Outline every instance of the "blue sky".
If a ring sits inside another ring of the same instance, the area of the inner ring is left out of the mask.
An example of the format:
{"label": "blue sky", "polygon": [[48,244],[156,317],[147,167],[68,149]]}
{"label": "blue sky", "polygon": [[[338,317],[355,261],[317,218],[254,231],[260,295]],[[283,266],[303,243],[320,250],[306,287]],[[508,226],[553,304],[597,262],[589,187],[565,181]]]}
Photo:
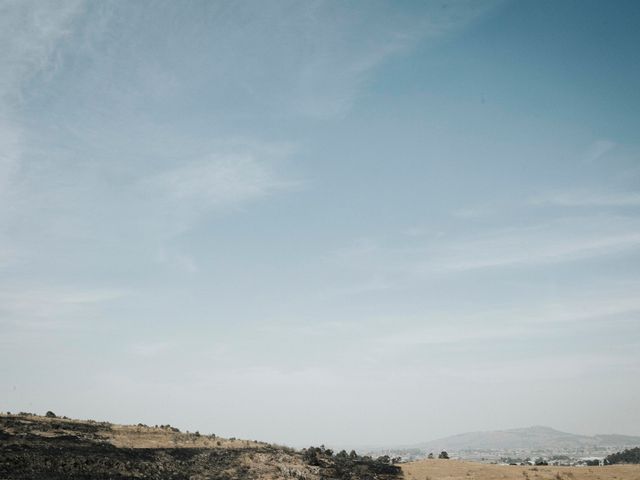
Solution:
{"label": "blue sky", "polygon": [[293,444],[406,444],[464,431],[543,424],[578,433],[640,433],[640,294],[640,58],[637,2],[282,2],[3,2],[0,6],[0,409],[54,411],[74,417],[171,424],[192,430]]}

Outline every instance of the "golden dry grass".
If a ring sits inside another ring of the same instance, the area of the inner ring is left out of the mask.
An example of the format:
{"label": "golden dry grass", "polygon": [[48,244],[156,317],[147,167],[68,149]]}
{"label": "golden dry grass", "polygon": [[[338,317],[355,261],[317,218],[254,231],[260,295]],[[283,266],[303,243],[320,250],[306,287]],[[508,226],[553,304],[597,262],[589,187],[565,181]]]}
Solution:
{"label": "golden dry grass", "polygon": [[168,428],[132,425],[123,425],[85,420],[54,418],[32,415],[21,416],[23,422],[36,422],[41,425],[56,424],[61,426],[53,430],[34,431],[32,432],[44,437],[53,437],[63,434],[74,435],[74,430],[65,428],[63,424],[92,424],[99,426],[99,437],[119,448],[250,448],[267,445],[263,442],[255,442],[251,440],[231,439],[213,436],[182,432],[175,432]]}
{"label": "golden dry grass", "polygon": [[443,460],[435,459],[408,463],[402,465],[405,480],[640,480],[640,465],[617,465],[597,467],[519,466],[494,465],[455,460]]}
{"label": "golden dry grass", "polygon": [[[186,472],[190,472],[189,478],[250,478],[258,480],[278,480],[282,479],[321,480],[319,468],[307,465],[300,454],[288,448],[251,440],[231,439],[176,431],[169,427],[157,427],[141,425],[122,425],[105,422],[59,418],[51,418],[33,415],[12,415],[0,414],[0,432],[8,435],[14,442],[22,447],[19,452],[31,453],[30,457],[18,458],[17,464],[10,464],[17,470],[21,469],[25,458],[35,459],[41,475],[33,478],[47,478],[48,469],[54,468],[51,463],[43,463],[42,457],[38,457],[38,450],[42,445],[37,437],[62,438],[60,448],[64,448],[69,437],[76,437],[84,441],[83,445],[90,452],[96,452],[107,457],[114,452],[110,449],[101,449],[102,443],[107,442],[117,447],[127,449],[161,449],[194,448],[219,450],[212,458],[209,452],[188,453],[182,458],[173,451],[155,454],[155,463],[146,461],[130,450],[121,451],[113,460],[112,473],[137,472],[132,478],[145,471],[157,472],[158,467],[174,473],[181,472],[180,478],[187,477]],[[85,449],[81,448],[76,451],[72,449],[59,467],[72,478],[80,469],[85,476],[86,457],[75,455]],[[45,443],[45,459],[47,450],[49,443]]]}
{"label": "golden dry grass", "polygon": [[232,440],[220,437],[213,437],[206,435],[202,435],[198,436],[193,433],[178,432],[174,432],[168,429],[144,426],[118,425],[114,424],[109,431],[105,432],[106,439],[115,446],[123,448],[248,448],[261,445],[252,441],[236,439]]}

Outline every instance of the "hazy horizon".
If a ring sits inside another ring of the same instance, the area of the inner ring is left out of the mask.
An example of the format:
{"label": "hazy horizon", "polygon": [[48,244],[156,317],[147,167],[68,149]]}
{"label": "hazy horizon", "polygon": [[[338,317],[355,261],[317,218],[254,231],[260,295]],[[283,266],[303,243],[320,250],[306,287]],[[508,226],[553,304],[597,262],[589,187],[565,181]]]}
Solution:
{"label": "hazy horizon", "polygon": [[0,1],[0,411],[31,411],[126,423],[169,424],[193,431],[297,445],[406,445],[460,433],[542,425],[577,434],[640,434],[640,31],[640,3],[631,1],[308,1],[61,1]]}

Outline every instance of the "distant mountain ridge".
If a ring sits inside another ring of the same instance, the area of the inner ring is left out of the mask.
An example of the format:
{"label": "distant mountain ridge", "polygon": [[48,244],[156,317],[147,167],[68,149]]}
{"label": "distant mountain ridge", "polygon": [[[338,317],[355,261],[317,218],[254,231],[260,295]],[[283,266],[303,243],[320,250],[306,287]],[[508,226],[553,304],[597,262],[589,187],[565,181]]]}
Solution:
{"label": "distant mountain ridge", "polygon": [[627,447],[640,445],[640,436],[634,436],[611,434],[605,434],[590,436],[574,434],[560,431],[544,426],[534,426],[530,427],[491,431],[471,432],[438,439],[410,446],[410,447],[426,451],[439,451],[443,450],[454,451],[477,450],[516,450],[520,449],[533,450],[566,450],[599,447]]}

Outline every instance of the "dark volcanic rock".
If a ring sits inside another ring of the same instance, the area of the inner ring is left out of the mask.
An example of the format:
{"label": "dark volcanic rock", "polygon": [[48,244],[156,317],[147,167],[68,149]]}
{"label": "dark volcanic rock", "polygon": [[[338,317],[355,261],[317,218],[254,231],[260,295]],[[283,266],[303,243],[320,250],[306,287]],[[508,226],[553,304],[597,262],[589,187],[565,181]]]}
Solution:
{"label": "dark volcanic rock", "polygon": [[[327,480],[331,479],[358,480],[391,480],[400,475],[399,467],[362,458],[346,461],[331,455],[321,454],[321,465],[308,465],[301,452],[258,442],[237,441],[233,444],[226,444],[213,437],[214,447],[189,447],[204,441],[199,435],[176,433],[176,429],[126,426],[115,426],[111,424],[19,415],[0,415],[0,480],[120,480],[131,479],[174,480],[200,479],[231,480],[290,478],[296,480]],[[150,437],[163,439],[166,446],[176,444],[176,448],[148,448]],[[129,447],[116,446],[114,438],[121,438],[124,430]]]}

